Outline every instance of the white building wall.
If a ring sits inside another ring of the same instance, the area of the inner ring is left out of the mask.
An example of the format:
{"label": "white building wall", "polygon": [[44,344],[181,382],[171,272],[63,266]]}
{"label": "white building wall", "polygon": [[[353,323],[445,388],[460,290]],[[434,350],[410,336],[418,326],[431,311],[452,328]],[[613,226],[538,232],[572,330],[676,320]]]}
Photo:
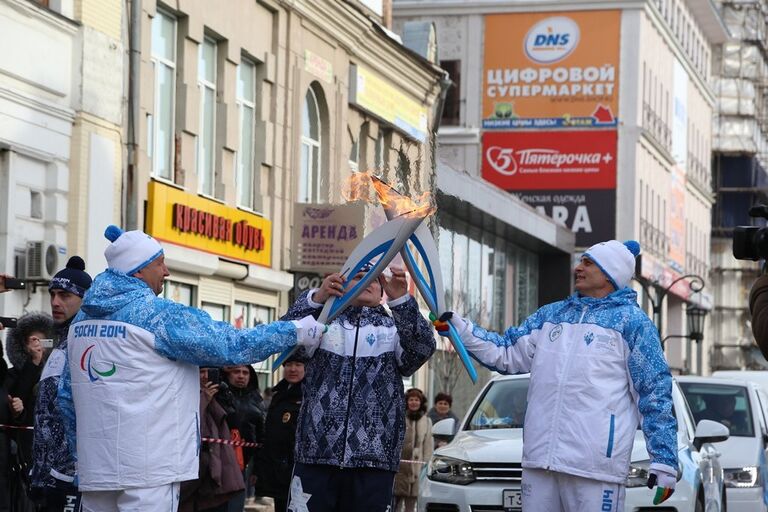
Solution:
{"label": "white building wall", "polygon": [[[7,49],[0,58],[0,271],[12,274],[21,273],[17,266],[17,256],[24,256],[28,241],[41,240],[52,242],[58,247],[61,267],[66,260],[70,146],[74,115],[73,105],[77,76],[73,61],[76,42],[76,25],[30,2],[11,0],[0,3],[0,47]],[[30,289],[0,295],[0,313],[4,316],[19,316],[29,310],[49,310],[47,294],[33,294]]]}

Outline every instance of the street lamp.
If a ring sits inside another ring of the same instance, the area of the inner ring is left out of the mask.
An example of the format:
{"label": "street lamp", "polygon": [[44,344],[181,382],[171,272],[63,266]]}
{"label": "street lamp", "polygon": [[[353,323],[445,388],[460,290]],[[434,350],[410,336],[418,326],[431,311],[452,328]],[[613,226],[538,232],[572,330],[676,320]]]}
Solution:
{"label": "street lamp", "polygon": [[[652,306],[654,324],[656,325],[660,337],[662,337],[662,308],[664,300],[674,285],[683,280],[689,279],[688,285],[692,293],[700,292],[705,286],[705,282],[702,277],[694,274],[686,274],[672,281],[666,288],[662,288],[658,282],[651,282],[654,293],[650,293],[651,288],[645,280],[641,280],[637,278],[632,278],[640,284]],[[695,331],[702,337],[703,316],[706,315],[706,310],[699,308],[695,308],[703,313],[697,312],[693,314],[699,317],[695,326],[699,328]],[[693,321],[689,315],[689,332],[695,332],[690,329]],[[662,338],[662,346],[665,338]]]}
{"label": "street lamp", "polygon": [[708,312],[707,310],[694,305],[689,305],[686,310],[686,314],[688,327],[688,337],[698,343],[703,339],[704,319]]}

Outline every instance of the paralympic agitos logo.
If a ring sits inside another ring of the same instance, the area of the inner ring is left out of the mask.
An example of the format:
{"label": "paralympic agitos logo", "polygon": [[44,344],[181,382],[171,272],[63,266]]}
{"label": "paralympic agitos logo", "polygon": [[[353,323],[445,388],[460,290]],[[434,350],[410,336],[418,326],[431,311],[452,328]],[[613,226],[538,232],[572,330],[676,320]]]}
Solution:
{"label": "paralympic agitos logo", "polygon": [[110,369],[101,371],[93,366],[92,361],[92,349],[96,346],[93,344],[86,349],[81,357],[80,365],[82,370],[87,372],[90,381],[93,382],[99,380],[99,377],[109,377],[116,373],[117,367],[113,362]]}

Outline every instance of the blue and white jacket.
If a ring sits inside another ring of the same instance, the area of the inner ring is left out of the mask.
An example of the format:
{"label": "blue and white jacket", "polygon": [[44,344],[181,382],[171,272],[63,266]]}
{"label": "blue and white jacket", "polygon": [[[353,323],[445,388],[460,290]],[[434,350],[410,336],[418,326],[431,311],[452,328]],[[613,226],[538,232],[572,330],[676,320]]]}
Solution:
{"label": "blue and white jacket", "polygon": [[[388,303],[393,316],[388,315],[384,307],[349,307],[329,325],[319,347],[305,366],[304,395],[297,426],[295,461],[307,464],[321,464],[347,468],[375,468],[394,472],[398,470],[405,428],[405,403],[402,377],[411,375],[425,363],[436,349],[432,327],[420,313],[416,300],[408,294]],[[284,320],[301,318],[309,314],[319,314],[323,305],[311,301],[312,290],[301,295],[285,315]]]}
{"label": "blue and white jacket", "polygon": [[157,297],[143,281],[114,270],[107,270],[95,278],[68,333],[68,363],[62,374],[59,390],[59,401],[71,446],[76,450],[80,491],[90,491],[153,487],[197,478],[200,445],[199,414],[199,367],[254,363],[297,344],[297,329],[292,322],[277,322],[239,331],[226,322],[213,321],[206,312]]}
{"label": "blue and white jacket", "polygon": [[676,474],[678,466],[677,453],[676,420],[672,413],[671,378],[655,326],[637,304],[635,292],[627,287],[600,299],[574,295],[565,300],[544,306],[529,317],[518,327],[511,327],[502,335],[487,331],[468,322],[461,335],[468,351],[480,362],[492,370],[507,374],[531,372],[524,428],[523,467],[546,469],[607,482],[623,483],[627,477],[635,432],[639,421],[645,436],[652,467]]}

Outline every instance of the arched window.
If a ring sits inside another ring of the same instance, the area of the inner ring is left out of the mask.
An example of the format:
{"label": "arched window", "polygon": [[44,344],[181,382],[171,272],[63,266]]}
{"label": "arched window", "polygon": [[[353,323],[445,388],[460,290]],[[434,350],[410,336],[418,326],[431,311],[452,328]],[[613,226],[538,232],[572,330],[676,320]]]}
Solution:
{"label": "arched window", "polygon": [[321,198],[321,185],[320,180],[322,168],[322,157],[321,153],[323,128],[322,126],[321,105],[322,98],[317,93],[312,85],[306,93],[302,111],[301,160],[299,182],[299,202],[319,202]]}

